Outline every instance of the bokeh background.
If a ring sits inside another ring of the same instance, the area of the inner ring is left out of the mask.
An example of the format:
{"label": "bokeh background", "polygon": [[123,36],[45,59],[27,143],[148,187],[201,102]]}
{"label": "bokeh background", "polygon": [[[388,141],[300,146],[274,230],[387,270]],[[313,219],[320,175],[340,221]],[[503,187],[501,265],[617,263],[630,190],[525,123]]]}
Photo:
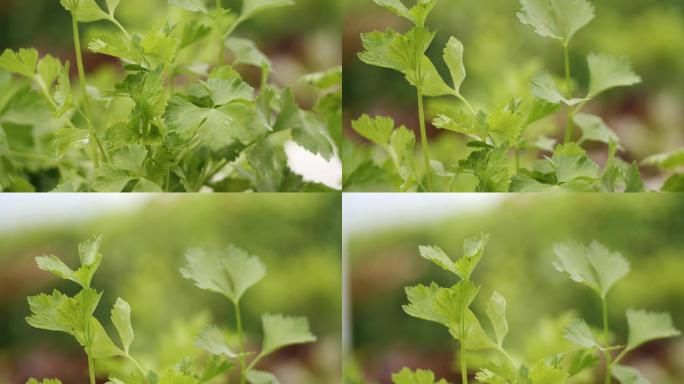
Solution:
{"label": "bokeh background", "polygon": [[147,368],[162,371],[175,365],[182,357],[200,355],[193,338],[207,323],[216,322],[234,338],[233,306],[222,296],[198,288],[180,275],[179,268],[185,264],[184,253],[188,247],[207,246],[225,247],[231,242],[260,257],[267,267],[267,277],[247,292],[241,303],[249,350],[258,350],[262,334],[260,316],[265,312],[307,316],[318,339],[316,343],[287,348],[263,361],[262,369],[273,371],[284,384],[332,384],[340,382],[341,277],[340,242],[340,197],[334,194],[174,195],[131,196],[102,194],[84,195],[3,196],[0,200],[0,384],[23,384],[28,377],[60,377],[64,383],[87,382],[86,357],[70,335],[31,328],[24,319],[29,313],[26,297],[55,289],[71,294],[76,290],[75,284],[63,281],[37,268],[33,258],[38,255],[55,254],[71,266],[78,265],[77,244],[97,234],[102,234],[103,261],[93,280],[93,287],[105,291],[96,315],[110,331],[109,310],[118,296],[125,298],[132,306],[132,320],[136,338],[131,352]]}
{"label": "bokeh background", "polygon": [[[609,295],[609,321],[620,342],[624,342],[627,332],[625,309],[638,308],[670,312],[677,328],[684,331],[684,236],[684,200],[682,195],[606,195],[576,194],[560,196],[441,194],[418,195],[386,194],[345,194],[343,202],[344,256],[347,260],[345,284],[345,369],[350,378],[363,376],[367,383],[390,383],[391,374],[404,367],[430,369],[451,382],[459,382],[457,353],[458,345],[443,326],[411,317],[400,308],[407,302],[403,287],[433,281],[446,287],[456,282],[452,275],[420,257],[417,246],[427,244],[438,245],[453,257],[462,255],[462,240],[483,232],[491,234],[484,256],[473,274],[473,280],[482,287],[474,306],[475,312],[484,316],[484,305],[495,289],[507,299],[510,330],[504,346],[520,361],[530,364],[573,346],[562,338],[563,329],[574,317],[581,316],[594,326],[601,325],[600,301],[591,290],[576,283],[554,269],[553,243],[574,240],[586,243],[596,240],[621,253],[631,262],[631,273],[613,287]],[[655,384],[684,383],[684,337],[648,344],[628,355],[624,362],[637,367]],[[596,379],[576,378],[572,384],[596,384]],[[471,366],[486,362],[475,360]],[[487,319],[482,324],[489,331]]]}
{"label": "bokeh background", "polygon": [[[596,18],[575,36],[571,44],[571,67],[581,89],[585,89],[588,79],[586,56],[592,52],[629,56],[635,71],[644,79],[642,85],[614,90],[589,103],[585,111],[598,114],[618,133],[625,148],[623,159],[641,161],[648,155],[669,151],[684,146],[684,11],[684,3],[680,0],[594,0]],[[450,79],[442,57],[442,49],[452,34],[464,43],[467,75],[462,91],[476,109],[508,103],[512,97],[528,96],[530,79],[544,67],[561,76],[563,72],[562,49],[557,41],[537,36],[531,27],[520,24],[516,16],[521,7],[517,0],[439,0],[426,25],[438,33],[428,53],[445,79]],[[411,24],[374,4],[372,0],[345,0],[343,46],[344,88],[344,123],[346,138],[344,151],[345,177],[354,170],[366,150],[363,141],[351,128],[350,121],[363,114],[392,116],[396,122],[414,130],[419,138],[415,91],[398,72],[361,63],[356,54],[362,50],[359,34],[388,27],[401,31],[407,30]],[[449,165],[464,157],[467,150],[464,136],[428,126],[431,156]],[[655,168],[643,167],[642,171],[650,187],[660,187],[665,178]],[[439,99],[426,98],[428,120],[432,120],[442,102],[455,103],[455,98]],[[605,144],[589,148],[591,156],[602,165],[605,159]],[[538,131],[562,140],[562,131],[542,123]],[[387,182],[364,185],[364,190],[387,190]],[[404,4],[414,4],[414,0],[404,0]]]}

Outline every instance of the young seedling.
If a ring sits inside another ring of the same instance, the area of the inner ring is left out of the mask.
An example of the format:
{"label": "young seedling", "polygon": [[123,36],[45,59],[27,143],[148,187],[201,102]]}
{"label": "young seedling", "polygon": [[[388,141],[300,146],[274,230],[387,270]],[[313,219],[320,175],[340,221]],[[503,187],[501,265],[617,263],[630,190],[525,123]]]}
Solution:
{"label": "young seedling", "polygon": [[293,317],[276,314],[262,314],[263,339],[261,351],[248,363],[246,358],[252,354],[246,348],[241,315],[241,300],[246,291],[266,276],[266,268],[258,257],[249,254],[241,248],[232,245],[224,250],[195,249],[186,253],[187,265],[180,269],[182,276],[193,281],[197,287],[223,295],[233,304],[236,332],[238,340],[237,351],[225,339],[222,331],[215,325],[211,325],[203,330],[196,338],[196,346],[216,356],[226,359],[231,363],[237,360],[239,383],[244,384],[279,383],[273,374],[255,369],[261,359],[277,350],[290,345],[314,342],[316,338],[309,329],[308,320],[304,317]]}
{"label": "young seedling", "polygon": [[[390,118],[363,116],[352,123],[352,128],[361,136],[384,149],[387,160],[379,167],[375,166],[375,157],[363,154],[368,160],[351,162],[344,186],[349,187],[378,178],[390,178],[399,191],[451,191],[456,179],[464,175],[474,175],[476,192],[605,191],[639,192],[646,190],[636,163],[629,164],[615,156],[620,149],[619,138],[601,117],[581,112],[586,104],[607,90],[641,83],[641,78],[632,70],[627,58],[593,53],[586,58],[591,79],[584,97],[576,97],[570,62],[570,44],[574,36],[594,18],[594,7],[586,0],[520,0],[522,9],[517,16],[522,23],[532,26],[539,35],[561,41],[565,73],[565,87],[562,91],[549,71],[543,71],[532,78],[531,95],[511,95],[509,103],[476,110],[460,91],[466,77],[463,44],[454,37],[450,38],[443,51],[443,57],[452,79],[452,85],[447,85],[425,53],[436,34],[425,27],[425,20],[437,0],[418,0],[411,9],[398,0],[373,0],[379,5],[400,16],[413,22],[414,27],[407,32],[400,33],[390,29],[361,34],[364,51],[358,55],[364,63],[400,71],[418,92],[418,112],[423,150],[426,184],[418,177],[414,159],[414,136],[402,126],[398,130]],[[425,118],[422,104],[424,96],[455,96],[460,103],[442,109],[432,121],[434,127],[465,135],[472,150],[466,157],[449,165],[430,159],[425,130]],[[533,138],[527,132],[528,127],[558,111],[562,105],[566,105],[565,143],[557,145],[555,140],[544,136]],[[582,145],[590,141],[608,144],[608,158],[604,171],[590,158]],[[553,155],[535,161],[528,170],[521,163],[521,153],[527,150],[549,152]],[[583,134],[576,141],[573,131],[576,124]],[[400,146],[395,144],[395,131],[399,139]]]}
{"label": "young seedling", "polygon": [[[79,244],[80,267],[74,271],[54,255],[36,257],[38,267],[63,279],[73,281],[82,288],[73,298],[55,289],[51,294],[42,294],[28,298],[31,315],[25,319],[34,328],[62,332],[72,335],[83,348],[87,357],[89,382],[95,384],[94,360],[118,357],[128,360],[139,372],[129,379],[136,383],[147,383],[147,372],[130,353],[130,348],[135,336],[131,324],[131,308],[124,299],[118,297],[111,311],[111,321],[117,331],[122,347],[117,346],[108,335],[100,321],[93,315],[103,294],[91,287],[91,281],[102,260],[100,250],[101,236]],[[42,384],[59,384],[59,379],[44,380]],[[40,384],[36,379],[30,379],[26,384]],[[124,383],[113,378],[113,384]]]}
{"label": "young seedling", "polygon": [[[69,76],[69,66],[48,55],[40,59],[36,49],[5,50],[0,59],[0,93],[5,94],[0,100],[0,190],[19,191],[50,190],[63,191],[132,192],[263,191],[331,190],[326,186],[305,180],[290,168],[285,147],[291,142],[327,160],[337,155],[341,112],[341,67],[303,77],[300,83],[317,90],[318,99],[311,110],[304,110],[298,104],[291,89],[278,87],[270,81],[272,63],[251,40],[232,36],[240,25],[264,12],[293,4],[292,0],[243,0],[240,11],[224,9],[220,0],[208,6],[205,0],[169,0],[170,5],[184,10],[178,22],[140,34],[128,32],[115,16],[120,0],[106,0],[106,12],[93,0],[61,0],[62,6],[71,13],[80,93],[72,92]],[[87,83],[78,24],[107,21],[117,29],[93,28],[89,30],[87,46],[90,52],[118,58],[125,77],[101,90]],[[244,66],[253,66],[262,70],[258,88],[247,83],[237,71]],[[28,142],[11,127],[21,123],[22,132],[32,129],[33,139]],[[51,175],[58,170],[58,182]],[[82,157],[85,148],[89,157]]]}
{"label": "young seedling", "polygon": [[[601,301],[603,322],[602,327],[603,333],[601,338],[597,338],[584,319],[578,319],[567,328],[564,338],[582,347],[594,349],[603,353],[605,368],[604,384],[610,384],[613,376],[622,384],[649,383],[636,368],[620,365],[621,360],[629,353],[647,342],[655,340],[680,336],[681,332],[673,327],[672,320],[669,313],[630,309],[626,311],[629,333],[626,346],[613,346],[608,319],[607,295],[612,287],[630,272],[630,264],[620,253],[611,251],[596,241],[587,246],[576,243],[555,244],[554,251],[558,259],[554,264],[557,270],[568,275],[571,279],[592,289],[599,297]],[[622,350],[617,356],[613,357],[613,350]]]}

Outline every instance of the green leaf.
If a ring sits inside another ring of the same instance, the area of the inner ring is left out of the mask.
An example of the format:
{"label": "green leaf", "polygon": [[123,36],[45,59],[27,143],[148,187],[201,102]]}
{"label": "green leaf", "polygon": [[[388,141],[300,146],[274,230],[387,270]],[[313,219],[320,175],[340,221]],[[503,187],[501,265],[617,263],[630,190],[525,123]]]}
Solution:
{"label": "green leaf", "polygon": [[99,250],[101,238],[99,235],[92,240],[79,244],[79,257],[82,264],[78,270],[74,271],[64,264],[60,259],[53,255],[36,257],[36,262],[39,268],[55,275],[61,278],[70,280],[75,282],[85,289],[89,287],[93,276],[99,266],[102,259],[102,255]]}
{"label": "green leaf", "polygon": [[412,371],[408,368],[403,368],[400,372],[392,375],[392,380],[394,384],[449,384],[446,380],[442,379],[438,381],[435,381],[434,373],[428,370],[420,370]]}
{"label": "green leaf", "polygon": [[51,295],[44,294],[28,297],[28,302],[31,314],[26,320],[28,324],[35,328],[63,332],[71,334],[72,330],[70,324],[65,324],[58,315],[59,309],[65,301],[69,298],[55,289]]}
{"label": "green leaf", "polygon": [[113,16],[119,4],[120,0],[106,0],[107,10],[108,8],[108,13]]}
{"label": "green leaf", "polygon": [[488,302],[487,301],[486,312],[488,317],[493,326],[497,340],[497,345],[502,346],[509,329],[506,317],[506,301],[504,297],[497,292],[494,292]]}
{"label": "green leaf", "polygon": [[265,67],[270,71],[272,64],[269,58],[262,52],[258,48],[251,40],[242,38],[230,37],[225,42],[225,46],[235,55],[233,63],[234,65],[243,64],[255,66],[261,68]]}
{"label": "green leaf", "polygon": [[666,192],[684,192],[684,174],[677,174],[673,175],[666,180],[661,189],[661,191]]}
{"label": "green leaf", "polygon": [[[100,322],[95,318],[91,316],[90,321],[90,340],[92,346],[90,352],[91,356],[95,359],[106,359],[118,356],[125,356],[125,352],[117,347],[108,335]],[[85,345],[81,339],[82,344],[85,348]]]}
{"label": "green leaf", "polygon": [[541,99],[554,104],[558,104],[563,103],[569,106],[574,106],[586,100],[584,99],[577,98],[567,99],[565,98],[559,89],[555,81],[549,72],[545,71],[540,71],[532,80],[531,87],[531,91],[533,95]]}
{"label": "green leaf", "polygon": [[548,37],[560,40],[567,44],[578,31],[589,23],[594,17],[594,7],[586,0],[520,0],[522,9],[517,15],[521,23],[532,26],[537,34],[543,37]]}
{"label": "green leaf", "polygon": [[59,72],[57,78],[57,84],[53,96],[58,110],[54,113],[54,117],[61,117],[75,107],[73,97],[69,76],[69,70],[70,66],[69,62],[66,62]]}
{"label": "green leaf", "polygon": [[616,133],[609,127],[606,124],[599,116],[588,114],[579,113],[574,116],[573,120],[582,131],[582,136],[579,142],[590,141],[595,141],[609,144],[613,142],[617,144],[620,140]]}
{"label": "green leaf", "polygon": [[0,57],[0,68],[1,68],[12,73],[18,74],[32,79],[36,70],[36,65],[38,61],[38,52],[34,49],[25,49],[21,48],[17,53],[10,49],[6,49]]}
{"label": "green leaf", "polygon": [[37,67],[37,71],[43,83],[47,89],[51,89],[52,85],[56,79],[62,67],[61,62],[55,58],[50,55],[46,55],[38,62]]}
{"label": "green leaf", "polygon": [[198,335],[195,341],[195,346],[199,348],[207,351],[215,355],[223,355],[231,359],[238,357],[238,354],[232,351],[228,345],[223,334],[217,326],[212,324],[203,329]]}
{"label": "green leaf", "polygon": [[180,270],[183,277],[195,281],[196,286],[200,288],[223,294],[236,304],[245,292],[249,288],[261,280],[266,275],[266,269],[258,257],[249,255],[246,251],[234,245],[231,245],[223,251],[217,250],[203,250],[199,249],[191,250],[186,253],[187,265]]}
{"label": "green leaf", "polygon": [[502,145],[496,148],[487,148],[469,153],[468,158],[459,161],[458,165],[458,169],[463,172],[468,172],[473,174],[478,178],[477,192],[508,192],[510,185],[512,172],[509,167],[507,154],[508,150],[508,145]]}
{"label": "green leaf", "polygon": [[335,148],[333,142],[328,133],[326,123],[313,113],[306,111],[301,111],[301,121],[300,125],[292,130],[292,137],[294,141],[312,153],[320,155],[327,160],[331,159],[335,152]]}
{"label": "green leaf", "polygon": [[117,330],[119,336],[122,343],[123,349],[127,354],[134,339],[134,334],[131,323],[131,309],[129,304],[122,298],[118,298],[111,310],[111,320]]}
{"label": "green leaf", "polygon": [[672,170],[684,165],[684,147],[670,152],[652,155],[643,160],[641,164],[647,165],[656,166],[660,168],[668,170]]}
{"label": "green leaf", "polygon": [[140,178],[134,187],[132,192],[137,193],[158,193],[163,192],[163,188],[153,182],[149,180],[144,178]]}
{"label": "green leaf", "polygon": [[112,154],[112,163],[119,169],[135,175],[142,175],[144,172],[143,165],[147,155],[147,149],[142,144],[134,144],[121,148]]}
{"label": "green leaf", "polygon": [[146,60],[150,64],[150,68],[155,68],[160,65],[171,65],[175,58],[181,42],[176,37],[170,36],[166,30],[162,29],[163,30],[152,31],[145,35],[140,42],[140,46],[144,53]]}
{"label": "green leaf", "polygon": [[38,381],[38,380],[34,378],[30,378],[26,383],[27,384],[62,384],[62,382],[58,379],[45,379],[41,381]]}
{"label": "green leaf", "polygon": [[133,178],[126,172],[114,166],[108,164],[99,168],[95,173],[95,180],[92,182],[91,187],[94,191],[101,192],[122,192],[124,189]]}
{"label": "green leaf", "polygon": [[455,260],[448,257],[445,252],[438,247],[434,246],[419,246],[419,252],[422,257],[434,263],[442,268],[455,274],[464,280],[470,280],[472,272],[479,262],[484,252],[485,247],[490,236],[482,234],[478,237],[473,237],[465,239],[463,244],[464,252],[463,256]]}
{"label": "green leaf", "polygon": [[670,314],[665,312],[660,313],[641,310],[628,309],[626,313],[627,317],[629,332],[627,350],[633,350],[643,344],[655,340],[680,336],[682,332],[674,328]]}
{"label": "green leaf", "polygon": [[249,370],[246,376],[248,383],[253,384],[280,384],[280,381],[272,373],[263,371],[253,370]]}
{"label": "green leaf", "polygon": [[409,315],[420,319],[442,323],[443,323],[442,317],[435,310],[434,302],[437,295],[440,291],[440,287],[436,283],[432,282],[429,286],[418,285],[404,288],[409,302],[410,303],[402,306],[403,310]]}
{"label": "green leaf", "polygon": [[590,75],[589,92],[587,97],[591,98],[609,89],[617,87],[629,86],[641,83],[641,77],[634,73],[631,67],[629,60],[625,57],[617,57],[601,54],[590,54],[588,57],[588,63]]}
{"label": "green leaf", "polygon": [[458,39],[451,37],[445,47],[443,53],[443,58],[449,69],[454,86],[454,90],[458,93],[460,90],[462,84],[466,77],[466,71],[463,59],[463,53],[464,49],[463,45]]}
{"label": "green leaf", "polygon": [[418,0],[414,6],[409,9],[399,0],[374,0],[375,3],[380,6],[401,17],[408,19],[418,26],[424,26],[427,17],[433,8],[437,0]]}
{"label": "green leaf", "polygon": [[100,8],[94,0],[60,0],[60,4],[75,17],[78,22],[92,22],[105,19],[109,19],[109,15]]}
{"label": "green leaf", "polygon": [[176,371],[174,370],[168,370],[162,375],[157,384],[199,384],[198,380],[192,377]]}
{"label": "green leaf", "polygon": [[400,72],[404,69],[400,63],[390,56],[390,47],[395,40],[402,36],[390,28],[388,28],[384,31],[374,31],[367,33],[363,33],[360,35],[364,51],[359,53],[358,56],[361,61],[367,64],[396,70]]}
{"label": "green leaf", "polygon": [[569,341],[582,347],[587,348],[597,348],[602,349],[598,342],[595,338],[591,330],[587,324],[583,319],[576,319],[565,329],[564,334],[564,338]]}
{"label": "green leaf", "polygon": [[309,329],[309,325],[308,320],[304,317],[295,317],[285,316],[278,314],[263,314],[262,318],[263,334],[264,336],[261,356],[269,354],[276,350],[290,345],[314,342],[316,338]]}
{"label": "green leaf", "polygon": [[163,76],[159,73],[155,72],[139,72],[127,76],[123,81],[115,85],[115,91],[117,95],[130,97],[136,104],[136,108],[142,112],[142,116],[147,120],[159,116],[163,115],[167,102]]}
{"label": "green leaf", "polygon": [[586,180],[595,181],[599,176],[599,166],[589,158],[584,150],[579,147],[576,143],[566,143],[568,144],[559,145],[555,148],[553,156],[550,161],[552,168],[554,169],[558,184],[569,183],[578,180]]}
{"label": "green leaf", "polygon": [[70,333],[76,337],[84,346],[84,335],[89,322],[94,319],[92,316],[101,298],[102,294],[90,288],[85,288],[78,293],[73,297],[64,299],[57,309],[57,320],[70,328]]}
{"label": "green leaf", "polygon": [[376,144],[382,146],[389,146],[390,142],[390,138],[394,129],[395,122],[391,117],[379,116],[372,118],[364,113],[360,118],[352,122],[352,127],[358,134]]}
{"label": "green leaf", "polygon": [[466,313],[479,291],[479,287],[467,280],[460,280],[457,284],[447,288],[440,288],[434,298],[433,309],[440,319],[443,324],[449,327],[460,328]]}
{"label": "green leaf", "polygon": [[294,5],[294,1],[290,0],[244,0],[239,21],[244,21],[253,17],[258,14],[267,10],[273,9],[286,6]]}
{"label": "green leaf", "polygon": [[442,129],[446,129],[451,131],[468,135],[481,137],[485,133],[480,131],[477,123],[470,113],[467,112],[462,109],[449,108],[437,116],[432,122],[435,127]]}
{"label": "green leaf", "polygon": [[496,145],[504,145],[507,143],[517,143],[519,137],[522,131],[523,126],[525,122],[524,116],[517,112],[511,109],[509,105],[506,105],[495,108],[492,112],[488,114],[485,121],[487,133],[493,137]]}
{"label": "green leaf", "polygon": [[542,362],[537,364],[531,368],[529,374],[530,384],[565,384],[569,377],[568,373],[563,370],[562,369]]}
{"label": "green leaf", "polygon": [[589,349],[583,349],[574,352],[571,356],[569,365],[568,369],[568,373],[572,376],[576,375],[586,369],[595,365],[600,361],[598,357],[593,350]]}
{"label": "green leaf", "polygon": [[123,36],[105,31],[96,31],[92,36],[88,44],[88,49],[93,52],[102,54],[122,59],[126,61],[137,63],[143,61],[143,53],[139,47],[134,47],[128,39]]}
{"label": "green leaf", "polygon": [[620,384],[651,384],[641,373],[638,369],[631,367],[617,364],[612,367],[612,376],[617,379]]}
{"label": "green leaf", "polygon": [[415,134],[403,125],[393,131],[390,140],[391,157],[396,160],[399,175],[403,181],[400,187],[400,191],[410,191],[415,189],[419,183],[419,178],[416,170],[414,153],[415,143]]}
{"label": "green leaf", "polygon": [[559,272],[567,273],[572,280],[585,285],[591,288],[600,296],[604,298],[615,283],[624,277],[630,270],[630,264],[619,252],[612,252],[598,242],[594,241],[588,246],[573,242],[554,245],[554,252],[559,259],[553,264]]}
{"label": "green leaf", "polygon": [[179,7],[191,12],[198,12],[207,13],[208,11],[203,1],[204,0],[169,0],[169,4]]}

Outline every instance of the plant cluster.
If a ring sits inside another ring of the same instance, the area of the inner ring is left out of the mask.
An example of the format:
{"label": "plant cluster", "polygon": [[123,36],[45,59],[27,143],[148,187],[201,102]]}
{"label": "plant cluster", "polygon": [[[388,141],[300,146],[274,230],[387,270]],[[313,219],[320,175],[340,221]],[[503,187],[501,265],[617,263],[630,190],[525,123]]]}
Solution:
{"label": "plant cluster", "polygon": [[[262,358],[286,346],[314,342],[317,338],[310,332],[307,318],[287,316],[279,314],[266,314],[262,315],[263,338],[261,351],[255,355],[246,349],[240,309],[240,300],[248,289],[265,277],[266,269],[258,257],[248,254],[245,250],[233,245],[224,250],[190,250],[187,254],[187,265],[179,270],[184,277],[193,281],[200,288],[219,293],[227,297],[234,304],[236,332],[239,343],[237,350],[228,343],[222,330],[217,325],[209,325],[195,337],[195,346],[208,354],[207,358],[186,357],[175,366],[159,373],[143,367],[131,354],[130,348],[134,339],[134,333],[131,323],[131,306],[123,299],[118,297],[111,311],[111,319],[121,342],[120,346],[114,343],[102,324],[94,315],[103,293],[90,287],[92,279],[102,260],[100,249],[101,237],[79,244],[80,267],[74,271],[55,256],[42,256],[35,258],[38,267],[63,279],[77,283],[82,289],[72,297],[55,290],[50,294],[42,294],[28,298],[31,315],[25,320],[35,328],[64,332],[73,336],[87,355],[90,384],[95,384],[95,360],[126,359],[134,369],[108,372],[109,384],[202,384],[233,373],[240,384],[279,384],[278,379],[271,373],[255,369]],[[41,382],[31,377],[26,384],[62,384],[59,379],[47,379]]]}
{"label": "plant cluster", "polygon": [[[587,103],[610,89],[638,84],[642,80],[632,69],[627,58],[603,54],[592,53],[586,58],[590,81],[581,97],[570,66],[569,51],[572,38],[595,17],[594,8],[588,0],[519,0],[522,8],[518,15],[520,22],[533,28],[538,35],[558,41],[563,53],[564,71],[560,86],[556,76],[545,70],[531,78],[530,95],[511,95],[509,102],[481,109],[474,107],[462,90],[466,77],[463,44],[452,35],[444,46],[442,56],[452,81],[446,82],[426,53],[436,35],[424,23],[438,0],[416,0],[415,5],[408,7],[399,0],[373,0],[376,4],[411,22],[411,28],[403,33],[390,29],[360,34],[364,50],[358,56],[362,62],[402,73],[408,83],[416,89],[422,160],[416,159],[415,134],[404,126],[396,127],[391,117],[364,115],[352,122],[353,131],[383,149],[379,166],[374,158],[361,161],[356,169],[346,170],[345,187],[352,187],[374,179],[390,179],[399,191],[452,191],[457,178],[467,175],[474,176],[476,192],[607,191],[639,192],[646,190],[636,162],[629,164],[616,156],[622,148],[619,137],[600,116],[582,112]],[[455,102],[439,111],[432,123],[437,128],[457,133],[465,137],[470,151],[452,164],[445,164],[431,158],[426,131],[424,101],[426,97],[452,97]],[[562,143],[543,135],[532,137],[528,127],[562,113],[564,117],[564,138]],[[606,144],[607,160],[603,169],[589,157],[584,146],[591,141]],[[545,155],[531,164],[522,164],[521,154],[540,152]],[[681,185],[681,175],[666,184],[663,190],[677,190]]]}
{"label": "plant cluster", "polygon": [[[61,4],[71,15],[79,87],[73,89],[69,75],[71,65],[49,55],[41,57],[35,49],[6,50],[0,57],[0,102],[0,191],[76,191],[193,192],[202,190],[227,191],[290,191],[327,190],[325,186],[305,180],[289,168],[284,144],[293,141],[308,151],[330,160],[337,152],[341,111],[341,67],[305,76],[299,81],[315,89],[319,97],[311,110],[301,109],[290,88],[282,88],[270,82],[272,63],[251,40],[231,36],[240,25],[265,11],[293,4],[293,0],[244,0],[240,12],[223,8],[220,0],[211,8],[202,0],[169,0],[169,4],[184,10],[179,22],[166,24],[141,35],[128,32],[115,15],[120,0],[106,0],[106,12],[93,0],[59,0]],[[98,29],[88,38],[89,51],[119,59],[125,77],[110,88],[101,89],[88,82],[84,69],[79,24],[106,21],[117,29]],[[246,82],[236,70],[239,66],[255,66],[262,72],[258,90]]]}
{"label": "plant cluster", "polygon": [[[489,237],[484,235],[464,240],[464,256],[453,259],[437,246],[420,246],[419,251],[421,256],[458,277],[459,281],[451,287],[442,287],[433,282],[426,286],[421,284],[405,288],[409,304],[403,306],[404,311],[413,317],[438,323],[446,327],[453,338],[459,342],[459,354],[461,383],[468,383],[468,354],[474,351],[487,351],[492,355],[487,366],[480,367],[475,377],[476,382],[494,384],[566,384],[570,378],[598,364],[602,355],[604,370],[604,383],[609,384],[614,377],[620,384],[643,384],[649,381],[635,368],[620,364],[626,355],[642,345],[653,340],[676,337],[682,333],[673,327],[670,314],[630,309],[626,311],[629,334],[625,345],[615,345],[608,322],[606,297],[610,289],[630,271],[630,263],[619,253],[611,251],[596,241],[587,246],[575,243],[556,244],[554,248],[557,259],[553,264],[557,270],[568,275],[572,280],[590,287],[601,298],[603,313],[602,332],[597,333],[582,319],[575,320],[565,329],[564,338],[576,346],[574,350],[563,351],[528,365],[518,360],[503,345],[509,330],[506,314],[507,306],[505,298],[495,291],[486,303],[486,315],[491,325],[493,337],[484,330],[480,318],[471,308],[481,287],[471,280],[472,273],[482,257]],[[437,380],[431,371],[405,368],[392,376],[394,384],[449,384],[445,379]]]}

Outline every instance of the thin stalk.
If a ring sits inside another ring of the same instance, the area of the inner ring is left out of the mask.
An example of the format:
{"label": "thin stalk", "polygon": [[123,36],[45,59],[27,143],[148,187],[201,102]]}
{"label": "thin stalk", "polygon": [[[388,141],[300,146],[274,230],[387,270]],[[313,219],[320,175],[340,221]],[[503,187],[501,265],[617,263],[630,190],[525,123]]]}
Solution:
{"label": "thin stalk", "polygon": [[246,375],[245,368],[245,362],[244,355],[245,351],[244,344],[244,337],[242,327],[242,322],[240,310],[239,302],[234,302],[235,311],[236,325],[237,329],[239,345],[240,353],[239,364],[240,362],[240,384],[245,384]]}
{"label": "thin stalk", "polygon": [[126,37],[129,41],[131,40],[131,36],[130,35],[127,31],[114,17],[110,17],[109,19]]}
{"label": "thin stalk", "polygon": [[423,98],[421,86],[418,86],[417,89],[418,105],[419,119],[419,123],[422,147],[426,173],[427,177],[428,191],[433,191],[432,178],[430,163],[429,149],[427,139],[424,111],[423,102]]}
{"label": "thin stalk", "polygon": [[[223,65],[223,62],[225,57],[225,53],[224,46],[225,38],[222,34],[217,23],[217,32],[219,36],[219,48],[218,65]],[[217,11],[221,9],[222,7],[221,0],[216,0],[216,7]]]}
{"label": "thin stalk", "polygon": [[[565,83],[567,96],[568,100],[572,98],[571,80],[570,73],[570,65],[568,43],[564,41],[563,46],[564,56],[565,78]],[[573,117],[574,113],[571,107],[568,107],[566,122],[566,128],[564,141],[567,143],[571,141],[574,128],[573,121]]]}
{"label": "thin stalk", "polygon": [[147,374],[145,371],[135,358],[133,358],[130,354],[126,353],[125,357],[131,362],[135,365],[135,366],[140,372],[144,378],[144,379],[147,384]]}
{"label": "thin stalk", "polygon": [[90,137],[89,144],[94,163],[96,168],[99,168],[99,159],[97,154],[98,146],[104,159],[107,163],[107,157],[105,152],[95,133],[91,118],[89,98],[87,92],[85,74],[81,50],[78,25],[76,17],[72,14],[72,20],[73,34],[79,78],[79,83],[84,100],[84,106],[87,124]]}
{"label": "thin stalk", "polygon": [[460,367],[462,380],[462,384],[468,384],[468,377],[466,361],[465,349],[465,345],[464,341],[460,341]]}
{"label": "thin stalk", "polygon": [[94,363],[92,358],[89,352],[87,352],[88,360],[89,376],[90,384],[96,384],[94,372]]}
{"label": "thin stalk", "polygon": [[[605,297],[602,297],[602,307],[603,327],[604,339],[606,344],[608,345],[610,344],[609,339],[608,313],[607,308],[607,303]],[[611,353],[608,349],[604,352],[606,363],[606,372],[604,382],[606,384],[610,384],[612,376],[612,368]]]}
{"label": "thin stalk", "polygon": [[473,116],[477,116],[477,114],[475,110],[465,97],[460,94],[459,92],[455,92],[454,95],[455,96],[466,105],[469,110],[472,114]]}

